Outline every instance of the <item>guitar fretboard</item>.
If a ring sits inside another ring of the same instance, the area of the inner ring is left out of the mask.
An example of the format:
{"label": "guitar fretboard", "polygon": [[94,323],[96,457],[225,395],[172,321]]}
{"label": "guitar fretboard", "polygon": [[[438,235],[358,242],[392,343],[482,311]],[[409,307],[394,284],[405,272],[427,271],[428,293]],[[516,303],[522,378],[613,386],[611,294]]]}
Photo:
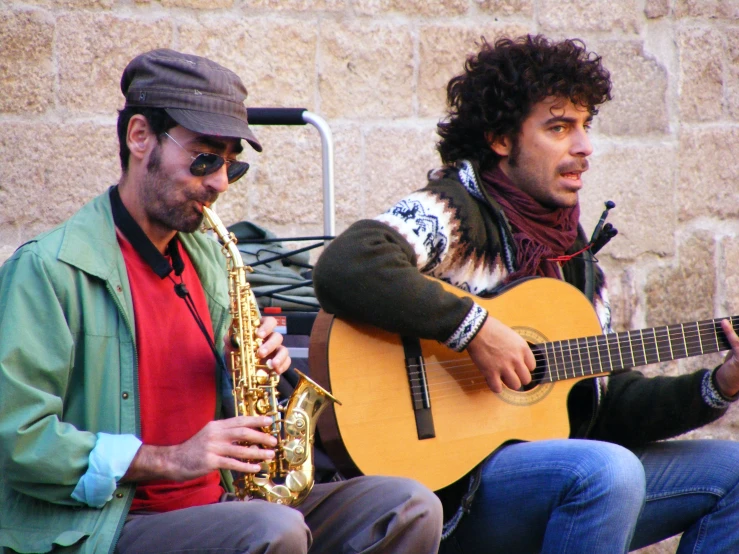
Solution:
{"label": "guitar fretboard", "polygon": [[[728,350],[730,346],[720,326],[720,321],[727,318],[709,320],[579,338],[537,344],[532,347],[536,356],[545,366],[545,375],[541,381],[556,381],[611,372],[630,367],[635,367]],[[728,318],[736,330],[739,320],[738,316]]]}

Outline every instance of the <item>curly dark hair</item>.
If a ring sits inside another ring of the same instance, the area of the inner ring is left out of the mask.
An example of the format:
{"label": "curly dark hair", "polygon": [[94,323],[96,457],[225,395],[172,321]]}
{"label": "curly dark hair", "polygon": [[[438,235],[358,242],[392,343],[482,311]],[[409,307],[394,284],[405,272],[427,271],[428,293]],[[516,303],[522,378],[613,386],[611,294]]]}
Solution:
{"label": "curly dark hair", "polygon": [[601,64],[601,57],[594,53],[589,53],[581,39],[571,39],[553,42],[540,35],[528,35],[517,39],[501,38],[492,46],[483,38],[480,52],[466,60],[464,73],[451,79],[447,87],[448,114],[446,119],[438,124],[438,132],[441,138],[437,145],[443,163],[450,164],[462,159],[470,159],[478,161],[482,170],[494,167],[501,158],[490,147],[486,135],[497,137],[509,137],[515,141],[523,123],[535,104],[551,96],[569,99],[573,104],[587,107],[593,115],[597,114],[597,106],[611,99],[611,85],[610,74]]}

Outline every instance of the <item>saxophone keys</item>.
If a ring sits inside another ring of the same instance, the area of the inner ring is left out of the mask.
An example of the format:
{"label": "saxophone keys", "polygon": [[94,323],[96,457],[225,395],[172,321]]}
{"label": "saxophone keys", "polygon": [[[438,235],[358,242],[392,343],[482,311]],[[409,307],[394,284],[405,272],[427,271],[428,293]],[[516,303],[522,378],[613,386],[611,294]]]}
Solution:
{"label": "saxophone keys", "polygon": [[283,504],[290,505],[292,501],[292,495],[291,490],[288,486],[277,484],[268,489],[267,500],[279,504]]}
{"label": "saxophone keys", "polygon": [[305,414],[297,411],[294,411],[284,419],[284,426],[285,430],[288,435],[301,437],[306,434],[306,431],[308,426]]}
{"label": "saxophone keys", "polygon": [[256,382],[258,385],[262,386],[266,385],[270,383],[270,374],[262,368],[256,370],[255,374]]}
{"label": "saxophone keys", "polygon": [[271,472],[271,467],[269,461],[261,461],[259,464],[260,468],[258,472],[254,474],[254,482],[260,481],[260,484],[263,485],[269,481]]}
{"label": "saxophone keys", "polygon": [[298,471],[291,471],[285,479],[285,484],[289,490],[295,493],[302,491],[308,487],[309,483],[308,477],[302,472]]}
{"label": "saxophone keys", "polygon": [[293,439],[284,444],[283,451],[285,458],[290,466],[297,466],[302,464],[307,457],[307,450],[304,441],[297,439]]}

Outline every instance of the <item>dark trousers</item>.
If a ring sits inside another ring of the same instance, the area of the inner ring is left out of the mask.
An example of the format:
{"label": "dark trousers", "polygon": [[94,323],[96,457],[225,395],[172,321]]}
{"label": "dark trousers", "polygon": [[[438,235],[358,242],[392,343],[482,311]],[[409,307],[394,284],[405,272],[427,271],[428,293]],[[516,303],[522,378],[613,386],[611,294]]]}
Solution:
{"label": "dark trousers", "polygon": [[334,483],[317,484],[304,502],[295,509],[259,500],[226,502],[162,513],[130,516],[124,527],[116,549],[116,554],[219,553],[227,554],[244,553],[282,553],[286,554],[317,553],[375,553],[432,554],[438,552],[442,523],[441,505],[433,493],[413,480],[386,477],[362,477]]}

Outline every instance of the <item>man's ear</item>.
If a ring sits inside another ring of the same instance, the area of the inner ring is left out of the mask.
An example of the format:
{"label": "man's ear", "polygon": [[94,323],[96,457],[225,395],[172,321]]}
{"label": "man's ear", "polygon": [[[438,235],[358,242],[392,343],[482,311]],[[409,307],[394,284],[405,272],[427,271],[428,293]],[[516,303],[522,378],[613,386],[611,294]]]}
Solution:
{"label": "man's ear", "polygon": [[155,145],[157,141],[155,136],[148,122],[144,116],[140,114],[135,114],[129,120],[126,137],[127,145],[130,151],[130,155],[139,161],[146,159],[149,153]]}
{"label": "man's ear", "polygon": [[512,141],[506,136],[496,136],[489,132],[485,134],[485,138],[491,149],[500,157],[506,157],[510,154],[512,146]]}

